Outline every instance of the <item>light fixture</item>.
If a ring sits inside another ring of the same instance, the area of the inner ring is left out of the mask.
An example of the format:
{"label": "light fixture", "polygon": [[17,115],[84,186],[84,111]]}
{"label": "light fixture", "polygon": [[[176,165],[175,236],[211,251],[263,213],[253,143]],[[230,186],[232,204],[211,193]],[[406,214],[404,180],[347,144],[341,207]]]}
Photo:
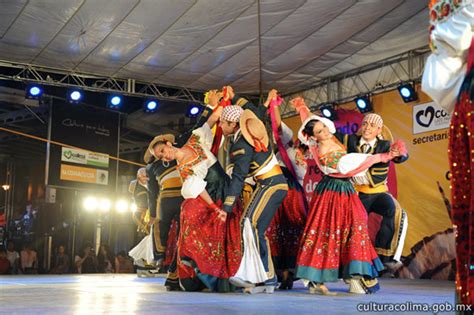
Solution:
{"label": "light fixture", "polygon": [[6,184],[2,185],[2,187],[4,191],[8,191],[10,189],[10,185]]}
{"label": "light fixture", "polygon": [[193,104],[189,106],[186,116],[189,117],[197,117],[200,113],[202,109],[202,107],[198,105]]}
{"label": "light fixture", "polygon": [[121,107],[122,103],[122,96],[114,94],[113,94],[108,97],[108,107],[112,109],[118,109]]}
{"label": "light fixture", "polygon": [[158,108],[158,101],[154,100],[146,100],[144,104],[144,108],[145,112],[150,113],[156,112],[156,111]]}
{"label": "light fixture", "polygon": [[93,197],[86,197],[83,202],[83,206],[86,211],[91,212],[96,211],[99,205],[97,198]]}
{"label": "light fixture", "polygon": [[76,104],[80,102],[82,100],[83,94],[80,90],[76,89],[70,89],[72,90],[68,90],[68,101],[71,103]]}
{"label": "light fixture", "polygon": [[355,98],[354,100],[358,109],[361,113],[365,113],[373,111],[373,109],[372,104],[368,95],[364,95],[366,96],[360,96]]}
{"label": "light fixture", "polygon": [[32,85],[28,85],[25,92],[26,98],[31,99],[36,99],[36,100],[40,99],[43,93],[43,89],[40,85],[34,84],[30,84]]}
{"label": "light fixture", "polygon": [[116,202],[115,209],[116,211],[120,213],[124,213],[125,212],[129,209],[129,205],[127,201],[125,200],[119,200]]}
{"label": "light fixture", "polygon": [[338,117],[337,113],[334,108],[333,105],[329,104],[319,107],[319,109],[321,113],[324,117],[329,119],[333,121],[338,119]]}
{"label": "light fixture", "polygon": [[414,88],[415,87],[411,84],[407,83],[408,84],[403,84],[398,87],[398,92],[399,90],[400,95],[405,103],[413,102],[414,101],[418,100],[418,95]]}

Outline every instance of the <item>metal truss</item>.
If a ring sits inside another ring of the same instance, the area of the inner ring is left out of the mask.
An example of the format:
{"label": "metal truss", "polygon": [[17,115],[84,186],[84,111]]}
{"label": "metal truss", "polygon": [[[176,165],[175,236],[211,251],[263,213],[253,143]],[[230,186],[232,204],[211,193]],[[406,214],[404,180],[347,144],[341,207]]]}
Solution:
{"label": "metal truss", "polygon": [[155,83],[137,81],[134,79],[125,79],[85,73],[74,71],[14,62],[0,60],[0,79],[27,82],[33,82],[38,84],[68,88],[74,87],[89,91],[107,93],[115,92],[130,96],[147,97],[170,101],[202,103],[194,94],[203,94],[199,91],[192,91],[183,87],[175,87],[153,84]]}
{"label": "metal truss", "polygon": [[[409,51],[344,73],[322,79],[318,81],[313,85],[303,90],[290,92],[284,96],[285,102],[296,96],[301,96],[305,98],[306,102],[312,109],[316,109],[325,104],[341,104],[352,101],[356,96],[371,94],[375,94],[395,89],[402,83],[413,82],[420,82],[424,67],[425,61],[430,52],[428,46],[420,49]],[[285,106],[282,112],[282,117],[289,117],[297,114],[289,106]]]}

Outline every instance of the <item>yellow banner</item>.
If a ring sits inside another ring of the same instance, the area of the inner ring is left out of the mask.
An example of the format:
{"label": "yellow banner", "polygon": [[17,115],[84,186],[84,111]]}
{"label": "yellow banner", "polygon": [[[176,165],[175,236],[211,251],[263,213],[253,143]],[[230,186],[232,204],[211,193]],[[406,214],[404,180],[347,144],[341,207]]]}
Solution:
{"label": "yellow banner", "polygon": [[63,180],[80,182],[87,183],[96,183],[96,169],[81,167],[69,165],[62,164],[61,166],[60,179]]}

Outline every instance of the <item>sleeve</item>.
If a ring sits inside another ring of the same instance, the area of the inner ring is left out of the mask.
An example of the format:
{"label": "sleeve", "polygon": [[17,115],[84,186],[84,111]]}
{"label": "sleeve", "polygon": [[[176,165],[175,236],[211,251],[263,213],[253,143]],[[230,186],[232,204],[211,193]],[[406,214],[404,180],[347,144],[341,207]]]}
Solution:
{"label": "sleeve", "polygon": [[159,193],[159,185],[154,172],[154,164],[149,164],[146,168],[146,172],[148,179],[147,186],[148,184],[148,202],[149,206],[150,216],[156,218],[157,201]]}
{"label": "sleeve", "polygon": [[408,154],[404,156],[400,156],[393,159],[393,162],[397,164],[403,163],[404,162],[408,160],[409,156]]}
{"label": "sleeve", "polygon": [[465,53],[470,47],[473,35],[474,23],[474,4],[467,4],[461,10],[445,21],[440,22],[435,25],[430,35],[430,41],[433,52],[427,59],[425,63],[425,67],[422,78],[422,90],[426,93],[439,105],[445,109],[448,113],[452,113],[456,99],[466,75],[466,60]]}
{"label": "sleeve", "polygon": [[[353,170],[357,168],[364,162],[365,162],[369,154],[359,153],[352,153],[342,156],[337,165],[337,171],[342,174],[346,174]],[[359,173],[355,176],[360,176],[363,175]],[[364,171],[360,173],[366,173],[368,171],[366,170]]]}
{"label": "sleeve", "polygon": [[226,199],[223,206],[223,210],[229,213],[232,212],[233,207],[236,200],[240,195],[243,189],[245,178],[247,177],[250,166],[252,160],[253,152],[253,148],[248,144],[247,144],[243,138],[239,138],[241,139],[235,144],[242,144],[238,146],[236,145],[233,146],[230,154],[231,156],[231,163],[234,164],[231,181],[230,181]]}
{"label": "sleeve", "polygon": [[213,142],[213,136],[212,131],[207,123],[203,123],[205,124],[201,127],[196,129],[191,133],[199,137],[199,141],[202,146],[205,147],[209,150],[211,149]]}
{"label": "sleeve", "polygon": [[293,132],[282,120],[281,125],[281,135],[282,135],[281,139],[283,143],[283,145],[287,146],[289,142],[291,142],[293,138]]}
{"label": "sleeve", "polygon": [[181,193],[184,199],[196,198],[205,190],[207,182],[200,177],[195,175],[188,176],[182,185]]}
{"label": "sleeve", "polygon": [[182,147],[189,139],[193,133],[193,131],[203,126],[211,115],[213,111],[209,106],[206,106],[205,108],[199,117],[195,125],[189,129],[190,130],[182,134],[176,138],[176,143],[177,147]]}

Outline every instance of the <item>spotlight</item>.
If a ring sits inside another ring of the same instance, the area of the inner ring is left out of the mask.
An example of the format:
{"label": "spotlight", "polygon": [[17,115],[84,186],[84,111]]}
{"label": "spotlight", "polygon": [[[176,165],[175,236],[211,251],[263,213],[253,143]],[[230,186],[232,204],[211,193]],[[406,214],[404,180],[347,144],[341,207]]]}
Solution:
{"label": "spotlight", "polygon": [[76,104],[80,102],[82,98],[82,92],[76,89],[72,90],[69,90],[68,93],[68,101],[71,103]]}
{"label": "spotlight", "polygon": [[194,104],[192,104],[188,109],[186,116],[189,117],[197,117],[200,113],[202,109],[202,107]]}
{"label": "spotlight", "polygon": [[146,100],[144,104],[144,106],[145,112],[150,113],[151,113],[155,112],[158,108],[158,102],[155,100]]}
{"label": "spotlight", "polygon": [[108,107],[112,109],[118,109],[121,107],[122,101],[122,96],[118,95],[110,95],[108,98]]}
{"label": "spotlight", "polygon": [[355,100],[354,100],[358,109],[361,113],[365,113],[373,111],[372,105],[370,100],[369,97],[370,96],[362,96],[355,98]]}
{"label": "spotlight", "polygon": [[333,121],[338,119],[338,117],[337,113],[333,107],[334,106],[327,104],[329,105],[324,105],[319,108],[322,115],[327,118]]}
{"label": "spotlight", "polygon": [[403,84],[398,87],[398,90],[404,102],[407,103],[412,102],[418,100],[418,96],[412,84]]}
{"label": "spotlight", "polygon": [[96,210],[99,204],[98,200],[94,197],[88,197],[84,200],[83,205],[84,209],[89,212],[92,212]]}
{"label": "spotlight", "polygon": [[117,212],[122,213],[126,212],[129,208],[128,202],[125,200],[118,200],[116,203],[115,208]]}
{"label": "spotlight", "polygon": [[40,99],[43,93],[43,90],[41,86],[37,85],[28,85],[26,91],[26,98],[33,99]]}

